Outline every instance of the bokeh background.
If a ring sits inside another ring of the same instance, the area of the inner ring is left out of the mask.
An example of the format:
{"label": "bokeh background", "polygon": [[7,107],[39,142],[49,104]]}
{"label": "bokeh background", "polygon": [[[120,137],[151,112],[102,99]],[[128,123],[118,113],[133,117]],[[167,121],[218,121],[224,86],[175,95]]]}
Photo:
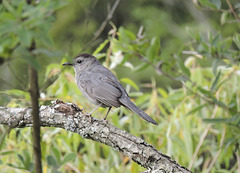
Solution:
{"label": "bokeh background", "polygon": [[[60,66],[62,62],[71,61],[78,53],[87,52],[93,54],[116,75],[137,105],[159,122],[159,126],[154,126],[145,122],[125,108],[115,109],[111,112],[108,121],[114,125],[132,134],[142,138],[162,152],[170,156],[180,164],[195,172],[240,172],[240,153],[239,149],[240,135],[240,66],[240,2],[236,0],[186,0],[182,1],[166,0],[133,0],[129,1],[99,0],[61,0],[57,1],[43,0],[36,1],[30,5],[25,1],[11,0],[0,1],[0,105],[11,107],[26,107],[32,105],[28,90],[29,86],[29,66],[33,67],[38,70],[40,97],[40,105],[48,105],[53,100],[60,99],[67,102],[72,102],[89,111],[95,107],[81,95],[75,83],[73,69]],[[137,172],[146,170],[128,158],[110,148],[92,141],[83,139],[78,135],[55,128],[42,128],[43,172]],[[1,141],[0,150],[0,167],[3,172],[33,172],[33,159],[31,135],[31,128],[14,129],[6,135],[7,127],[0,125],[0,132]],[[107,110],[99,109],[93,117],[103,118]],[[36,47],[34,51],[28,50],[34,40]]]}

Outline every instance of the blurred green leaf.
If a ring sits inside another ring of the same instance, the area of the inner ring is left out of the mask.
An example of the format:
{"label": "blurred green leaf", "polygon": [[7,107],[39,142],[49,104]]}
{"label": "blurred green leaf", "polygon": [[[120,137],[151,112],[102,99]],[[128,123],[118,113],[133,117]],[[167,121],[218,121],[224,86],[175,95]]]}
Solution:
{"label": "blurred green leaf", "polygon": [[[6,138],[6,136],[8,132],[8,130],[4,131],[6,132],[2,132],[2,134],[0,136],[0,152],[2,148],[4,146],[4,142]],[[3,152],[1,153],[0,154],[1,155],[5,155],[3,154],[5,152]]]}
{"label": "blurred green leaf", "polygon": [[158,58],[160,51],[160,39],[156,37],[153,37],[151,40],[150,44],[146,52],[146,56],[151,62],[155,62],[157,61],[153,61]]}
{"label": "blurred green leaf", "polygon": [[176,59],[177,63],[178,66],[183,73],[188,77],[190,77],[191,74],[190,73],[189,69],[185,66],[184,62],[180,57],[176,56],[174,58]]}
{"label": "blurred green leaf", "polygon": [[12,96],[18,98],[25,98],[26,100],[30,100],[30,96],[29,92],[24,91],[16,89],[14,89],[10,90],[0,91],[0,93],[4,93]]}
{"label": "blurred green leaf", "polygon": [[19,159],[22,163],[24,166],[25,162],[24,164],[24,159],[22,155],[18,154],[17,155]]}
{"label": "blurred green leaf", "polygon": [[1,20],[0,21],[2,22],[2,26],[5,22],[10,21],[15,21],[16,20],[16,16],[15,16],[12,14],[11,13],[2,11],[0,14],[0,18]]}
{"label": "blurred green leaf", "polygon": [[234,38],[230,37],[228,38],[227,38],[221,41],[220,44],[222,51],[228,51],[232,45],[233,39]]}
{"label": "blurred green leaf", "polygon": [[240,50],[240,34],[236,34],[233,38],[234,43],[235,43],[239,50]]}
{"label": "blurred green leaf", "polygon": [[211,95],[212,95],[210,91],[203,88],[199,86],[197,87],[198,91],[199,91],[203,94],[207,96],[207,97],[211,97]]}
{"label": "blurred green leaf", "polygon": [[219,71],[215,78],[213,84],[212,82],[211,91],[213,92],[215,89],[217,85],[221,75],[221,71]]}
{"label": "blurred green leaf", "polygon": [[23,8],[26,6],[26,2],[24,1],[20,1],[18,5],[17,4],[16,12],[17,16],[21,16],[22,12],[23,12]]}
{"label": "blurred green leaf", "polygon": [[221,15],[221,20],[220,18],[221,25],[224,25],[227,21],[227,19],[229,12],[223,12]]}
{"label": "blurred green leaf", "polygon": [[219,100],[214,97],[213,99],[214,103],[224,108],[228,107],[226,106],[224,102],[223,104],[223,102]]}
{"label": "blurred green leaf", "polygon": [[133,163],[131,167],[131,173],[139,173],[140,172],[139,167],[140,166],[136,163]]}
{"label": "blurred green leaf", "polygon": [[20,169],[26,169],[24,168],[23,167],[14,165],[15,164],[8,163],[7,165],[10,167]]}
{"label": "blurred green leaf", "polygon": [[20,57],[35,69],[38,70],[40,70],[40,65],[38,61],[27,49],[27,48],[20,46],[18,47],[17,47],[16,51],[18,52]]}
{"label": "blurred green leaf", "polygon": [[3,155],[1,156],[12,154],[16,152],[14,151],[3,151],[5,152],[1,152],[0,155]]}
{"label": "blurred green leaf", "polygon": [[53,152],[55,159],[56,163],[59,164],[61,163],[61,154],[58,148],[54,147],[53,146],[52,151]]}
{"label": "blurred green leaf", "polygon": [[137,72],[138,72],[143,70],[147,68],[149,65],[150,64],[145,63],[141,63],[141,64],[133,68],[135,69],[132,71]]}
{"label": "blurred green leaf", "polygon": [[17,33],[20,39],[20,42],[23,46],[30,47],[32,40],[32,36],[30,30],[28,30],[24,27],[20,26],[18,29]]}
{"label": "blurred green leaf", "polygon": [[56,167],[58,166],[56,161],[54,157],[52,155],[48,155],[47,158],[47,162],[49,166],[57,168]]}
{"label": "blurred green leaf", "polygon": [[209,123],[228,123],[232,120],[225,118],[215,118],[213,119],[203,119],[204,122]]}
{"label": "blurred green leaf", "polygon": [[95,55],[99,53],[101,50],[102,52],[102,50],[109,42],[110,41],[106,39],[103,43],[101,43],[98,47],[93,53],[93,55]]}
{"label": "blurred green leaf", "polygon": [[121,80],[120,81],[130,85],[131,86],[138,91],[139,91],[139,87],[135,84],[137,83],[133,83],[135,82],[128,78],[121,78]]}
{"label": "blurred green leaf", "polygon": [[182,133],[183,133],[184,141],[185,146],[187,150],[186,149],[187,153],[186,152],[188,159],[191,159],[191,157],[193,153],[193,144],[190,129],[190,123],[187,121],[186,120],[184,117],[184,115],[180,113],[180,118],[181,124],[186,128],[183,128]]}
{"label": "blurred green leaf", "polygon": [[212,70],[214,75],[218,74],[217,73],[217,69],[219,65],[222,61],[218,59],[214,59],[212,65]]}
{"label": "blurred green leaf", "polygon": [[168,94],[164,89],[160,88],[158,88],[158,91],[160,95],[164,98],[167,98]]}
{"label": "blurred green leaf", "polygon": [[63,164],[64,164],[73,160],[76,158],[76,153],[69,153],[65,155],[64,156],[62,163]]}
{"label": "blurred green leaf", "polygon": [[[52,46],[53,44],[52,40],[49,36],[48,33],[47,35],[49,29],[47,28],[41,28],[41,30],[37,32],[36,33],[35,31],[33,36],[35,40],[46,46]],[[50,27],[48,26],[50,25],[46,24],[45,23],[46,27]],[[40,26],[43,27],[45,26]]]}
{"label": "blurred green leaf", "polygon": [[2,4],[3,4],[6,9],[14,15],[16,15],[16,11],[15,11],[14,7],[11,6],[11,2],[10,4],[7,0],[3,0]]}
{"label": "blurred green leaf", "polygon": [[7,21],[1,24],[0,27],[0,36],[5,35],[3,34],[11,33],[11,32],[15,33],[18,26],[18,23],[17,22],[13,20],[8,20],[10,21]]}
{"label": "blurred green leaf", "polygon": [[200,3],[204,6],[210,8],[216,9],[220,8],[221,4],[221,2],[218,2],[221,0],[199,0]]}
{"label": "blurred green leaf", "polygon": [[206,102],[205,104],[203,104],[193,109],[186,114],[186,116],[193,114],[200,110],[208,105]]}
{"label": "blurred green leaf", "polygon": [[136,39],[136,37],[134,33],[130,32],[131,31],[124,29],[126,28],[120,27],[118,33],[119,31],[119,39],[122,44],[129,44],[129,41],[132,41]]}
{"label": "blurred green leaf", "polygon": [[29,151],[25,150],[23,151],[24,161],[24,165],[25,169],[32,171],[31,170],[33,169],[33,165],[31,161],[30,154],[29,156]]}
{"label": "blurred green leaf", "polygon": [[239,145],[240,139],[240,135],[239,135],[235,138],[227,138],[225,142],[225,150],[226,150],[231,146],[235,146],[233,145],[238,146],[238,149],[237,147],[235,148],[239,151]]}
{"label": "blurred green leaf", "polygon": [[214,46],[218,46],[217,45],[219,42],[221,38],[220,34],[219,33],[215,36],[214,37],[212,40],[212,43],[210,43]]}
{"label": "blurred green leaf", "polygon": [[220,9],[221,7],[221,0],[211,0],[209,1],[215,5],[217,9]]}

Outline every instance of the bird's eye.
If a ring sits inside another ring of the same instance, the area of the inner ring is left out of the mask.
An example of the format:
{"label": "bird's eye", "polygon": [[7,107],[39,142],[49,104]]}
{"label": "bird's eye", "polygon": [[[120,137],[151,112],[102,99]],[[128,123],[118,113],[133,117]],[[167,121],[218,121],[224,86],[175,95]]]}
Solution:
{"label": "bird's eye", "polygon": [[79,64],[83,62],[82,60],[78,60],[77,63],[79,63]]}

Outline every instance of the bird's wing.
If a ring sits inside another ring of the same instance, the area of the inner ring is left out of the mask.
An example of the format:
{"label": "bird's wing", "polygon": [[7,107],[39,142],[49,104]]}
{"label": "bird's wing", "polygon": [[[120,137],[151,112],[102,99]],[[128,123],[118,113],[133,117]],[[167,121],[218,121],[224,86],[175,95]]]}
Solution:
{"label": "bird's wing", "polygon": [[105,75],[101,73],[94,73],[90,72],[92,73],[85,73],[84,75],[79,82],[79,86],[80,84],[81,86],[87,94],[87,95],[93,99],[95,99],[99,102],[103,104],[105,106],[112,107],[118,107],[122,104],[119,102],[119,98],[120,98],[122,94],[121,91],[116,83],[112,78]]}

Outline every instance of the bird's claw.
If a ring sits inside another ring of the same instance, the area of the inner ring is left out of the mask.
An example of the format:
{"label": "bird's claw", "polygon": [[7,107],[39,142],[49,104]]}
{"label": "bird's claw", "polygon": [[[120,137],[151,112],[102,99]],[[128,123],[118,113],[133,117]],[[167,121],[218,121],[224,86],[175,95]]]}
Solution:
{"label": "bird's claw", "polygon": [[108,120],[105,118],[103,119],[105,123],[108,123]]}
{"label": "bird's claw", "polygon": [[90,113],[85,113],[84,115],[89,117],[89,122],[92,123],[92,114]]}

